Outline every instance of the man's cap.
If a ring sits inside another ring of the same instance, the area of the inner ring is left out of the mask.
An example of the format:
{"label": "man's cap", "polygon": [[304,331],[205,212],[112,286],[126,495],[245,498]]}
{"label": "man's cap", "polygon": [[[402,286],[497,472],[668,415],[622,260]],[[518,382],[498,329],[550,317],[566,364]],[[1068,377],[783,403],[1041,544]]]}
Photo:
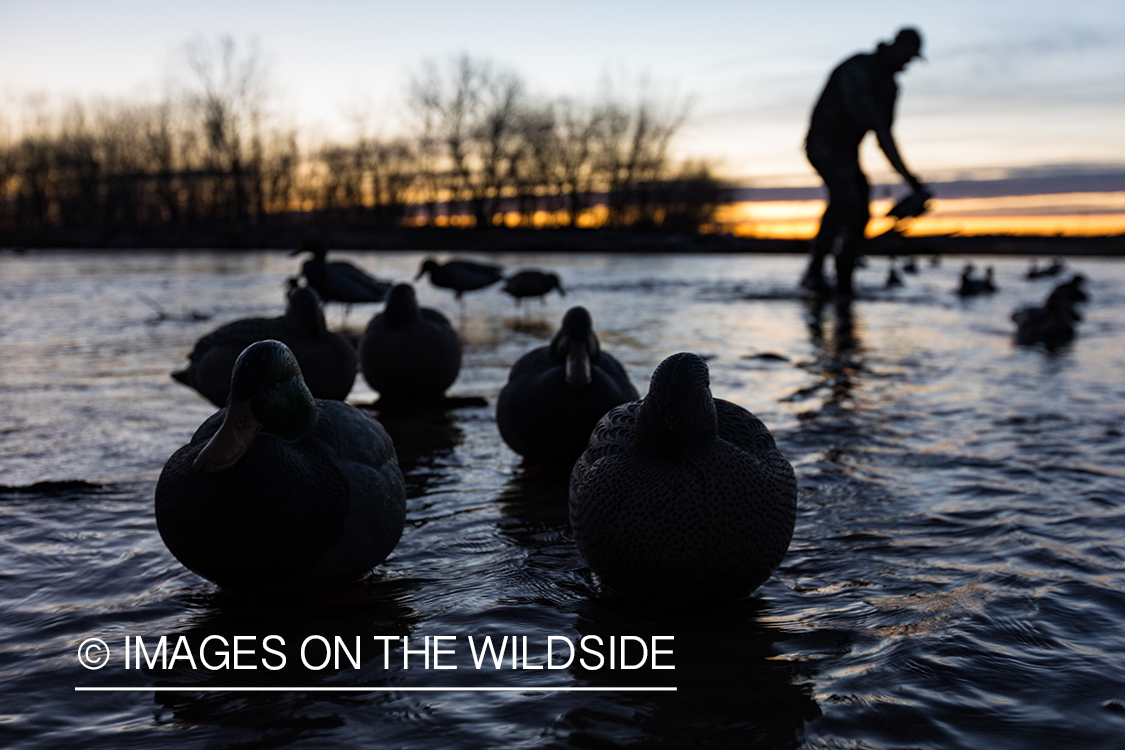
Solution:
{"label": "man's cap", "polygon": [[925,60],[924,56],[921,53],[922,41],[920,33],[914,28],[910,27],[906,27],[899,30],[894,41],[894,45],[902,47],[913,52],[912,57],[916,57]]}

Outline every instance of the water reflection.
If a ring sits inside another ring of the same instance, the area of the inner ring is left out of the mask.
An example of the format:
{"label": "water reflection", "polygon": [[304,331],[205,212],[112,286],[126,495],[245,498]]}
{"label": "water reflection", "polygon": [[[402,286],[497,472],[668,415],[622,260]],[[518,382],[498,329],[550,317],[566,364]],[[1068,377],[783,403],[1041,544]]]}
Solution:
{"label": "water reflection", "polygon": [[442,459],[452,453],[466,436],[451,412],[439,407],[424,407],[400,409],[382,407],[376,405],[359,405],[370,413],[382,424],[394,443],[399,465],[403,473],[409,498],[422,496],[431,489],[449,481],[448,472],[443,468]]}
{"label": "water reflection", "polygon": [[[771,606],[758,598],[727,606],[678,612],[655,606],[645,607],[614,599],[592,599],[578,607],[576,628],[580,636],[596,635],[604,639],[626,635],[639,636],[651,645],[653,636],[674,636],[674,641],[657,641],[662,649],[673,643],[673,656],[660,656],[657,664],[674,664],[674,670],[644,668],[633,670],[587,669],[576,659],[570,670],[580,684],[605,687],[619,686],[676,687],[677,692],[612,693],[598,707],[581,707],[567,713],[560,722],[568,732],[571,746],[595,746],[611,737],[616,743],[666,747],[687,747],[699,744],[728,747],[796,747],[805,723],[821,715],[814,697],[809,664],[783,659],[775,646],[786,634],[762,622]],[[598,661],[591,656],[586,663],[594,667]]]}
{"label": "water reflection", "polygon": [[852,403],[857,377],[864,367],[862,355],[864,351],[857,329],[852,304],[847,300],[827,301],[820,299],[807,300],[805,319],[810,341],[814,350],[814,360],[800,364],[817,379],[813,384],[800,388],[788,397],[788,401],[804,400],[815,395],[823,398],[821,410],[826,411]]}
{"label": "water reflection", "polygon": [[[171,685],[197,688],[246,687],[276,687],[389,686],[400,682],[399,647],[392,641],[389,661],[385,661],[383,644],[372,636],[409,637],[418,626],[420,617],[406,604],[414,586],[406,581],[371,578],[338,592],[306,600],[256,599],[230,596],[218,590],[187,595],[185,605],[196,612],[189,627],[168,634],[168,652],[171,657],[181,638],[197,662],[197,669],[181,658],[168,665],[169,669],[147,667],[142,656],[141,667],[158,687]],[[155,692],[153,703],[183,724],[251,730],[259,741],[265,737],[292,741],[347,724],[346,714],[356,702],[391,702],[391,695],[290,692],[264,693],[258,692]],[[322,669],[311,669],[302,662],[302,647],[308,638],[307,663],[317,666],[329,656],[322,637],[335,649],[339,638],[339,662],[331,661]],[[246,638],[240,641],[239,669],[234,667],[235,636]],[[156,723],[168,721],[162,712],[157,714]],[[206,668],[200,660],[205,659],[219,670]],[[152,647],[157,638],[146,638],[146,646]]]}

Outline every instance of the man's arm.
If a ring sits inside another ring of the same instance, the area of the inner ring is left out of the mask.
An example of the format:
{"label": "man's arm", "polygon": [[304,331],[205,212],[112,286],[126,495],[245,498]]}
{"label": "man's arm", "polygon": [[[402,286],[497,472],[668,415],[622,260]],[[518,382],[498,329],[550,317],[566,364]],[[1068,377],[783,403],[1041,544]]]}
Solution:
{"label": "man's arm", "polygon": [[896,143],[888,127],[883,127],[874,130],[880,147],[895,170],[901,175],[915,192],[924,189],[922,184],[905,165],[898,151]]}
{"label": "man's arm", "polygon": [[906,166],[900,154],[890,128],[890,123],[885,121],[875,102],[871,80],[867,69],[860,65],[856,64],[848,65],[840,70],[840,83],[845,104],[853,118],[862,126],[875,132],[880,147],[893,167],[915,191],[923,189],[922,184]]}

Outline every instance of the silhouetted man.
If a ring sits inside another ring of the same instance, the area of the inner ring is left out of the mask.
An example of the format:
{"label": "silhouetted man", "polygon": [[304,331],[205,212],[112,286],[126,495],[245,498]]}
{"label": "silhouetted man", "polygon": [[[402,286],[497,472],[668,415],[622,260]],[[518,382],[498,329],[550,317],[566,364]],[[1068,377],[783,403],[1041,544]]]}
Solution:
{"label": "silhouetted man", "polygon": [[873,53],[858,54],[841,63],[832,73],[814,108],[806,141],[806,156],[822,178],[828,191],[828,203],[812,248],[809,266],[801,282],[802,286],[826,297],[832,291],[823,276],[824,258],[832,251],[838,239],[841,243],[836,256],[836,293],[845,298],[852,294],[852,276],[869,217],[869,183],[859,164],[859,144],[868,131],[874,131],[882,150],[894,168],[917,193],[925,188],[904,164],[891,132],[897,89],[895,77],[913,58],[921,56],[921,37],[914,28],[902,28],[890,45],[880,42]]}

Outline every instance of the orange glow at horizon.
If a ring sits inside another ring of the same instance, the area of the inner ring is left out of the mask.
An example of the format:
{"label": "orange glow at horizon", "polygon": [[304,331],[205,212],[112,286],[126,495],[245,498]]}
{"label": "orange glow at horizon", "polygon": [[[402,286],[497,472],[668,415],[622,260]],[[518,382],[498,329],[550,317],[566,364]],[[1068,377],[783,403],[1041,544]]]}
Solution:
{"label": "orange glow at horizon", "polygon": [[[1090,236],[1124,234],[1125,230],[1125,192],[1115,192],[949,199],[933,199],[930,212],[909,222],[904,233],[909,236],[1003,234]],[[809,239],[815,235],[825,203],[821,200],[745,202],[721,206],[716,213],[716,223],[735,235],[749,237],[787,239]],[[884,216],[894,203],[890,200],[876,200],[871,203],[872,220],[868,226],[868,236],[880,234],[894,224]]]}

